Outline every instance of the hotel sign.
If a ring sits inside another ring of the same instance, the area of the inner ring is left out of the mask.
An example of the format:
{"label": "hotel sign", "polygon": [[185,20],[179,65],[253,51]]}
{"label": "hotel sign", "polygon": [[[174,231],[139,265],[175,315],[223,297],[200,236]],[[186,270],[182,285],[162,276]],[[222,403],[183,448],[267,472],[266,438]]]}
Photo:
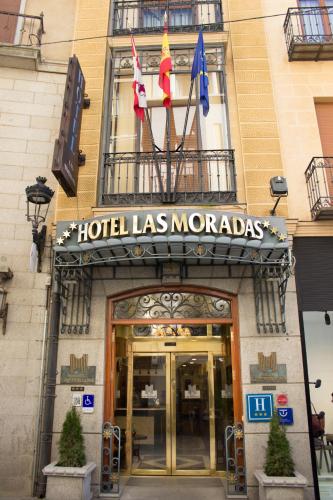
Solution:
{"label": "hotel sign", "polygon": [[284,220],[280,218],[265,218],[261,219],[241,214],[229,213],[215,211],[211,212],[181,210],[179,211],[167,211],[163,212],[153,211],[147,213],[143,212],[139,215],[126,213],[112,214],[86,221],[74,221],[70,223],[59,222],[57,228],[57,245],[63,246],[67,243],[76,244],[96,241],[102,239],[162,235],[168,236],[177,234],[190,235],[210,235],[216,237],[226,235],[232,237],[264,241],[273,239],[278,242],[284,242],[287,238]]}
{"label": "hotel sign", "polygon": [[67,78],[65,89],[59,137],[55,142],[52,171],[55,176],[67,195],[67,196],[72,197],[76,196],[79,161],[79,144],[82,114],[84,100],[85,84],[85,80],[77,57],[75,55],[69,59]]}

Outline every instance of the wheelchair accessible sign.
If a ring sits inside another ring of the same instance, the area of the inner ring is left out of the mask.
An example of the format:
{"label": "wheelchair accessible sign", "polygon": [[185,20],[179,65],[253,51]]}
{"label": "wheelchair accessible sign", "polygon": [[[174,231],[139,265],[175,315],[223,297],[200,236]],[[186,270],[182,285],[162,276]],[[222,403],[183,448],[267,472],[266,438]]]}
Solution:
{"label": "wheelchair accessible sign", "polygon": [[94,395],[90,394],[83,394],[82,397],[82,412],[85,413],[93,413],[94,411]]}

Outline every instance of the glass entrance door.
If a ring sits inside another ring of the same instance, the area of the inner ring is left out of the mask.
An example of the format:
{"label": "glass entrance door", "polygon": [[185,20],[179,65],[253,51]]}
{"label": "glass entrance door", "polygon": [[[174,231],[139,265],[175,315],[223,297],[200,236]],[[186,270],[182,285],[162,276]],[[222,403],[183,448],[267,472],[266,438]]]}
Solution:
{"label": "glass entrance door", "polygon": [[183,354],[174,353],[152,354],[133,354],[133,371],[131,435],[132,445],[132,473],[195,475],[200,474],[210,474],[215,468],[215,441],[213,357],[209,353]]}

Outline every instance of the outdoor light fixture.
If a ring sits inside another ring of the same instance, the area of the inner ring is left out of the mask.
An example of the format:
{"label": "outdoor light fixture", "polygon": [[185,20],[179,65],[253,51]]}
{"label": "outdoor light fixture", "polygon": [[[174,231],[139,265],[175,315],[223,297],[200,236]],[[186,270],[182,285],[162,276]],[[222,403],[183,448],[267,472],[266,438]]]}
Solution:
{"label": "outdoor light fixture", "polygon": [[276,211],[277,206],[281,198],[281,197],[285,197],[288,196],[288,191],[286,178],[281,176],[275,176],[270,179],[270,192],[272,197],[277,197],[277,200],[273,208],[270,212],[271,215],[274,216]]}
{"label": "outdoor light fixture", "polygon": [[313,384],[314,385],[316,389],[321,387],[321,379],[318,379],[314,382],[309,382],[309,384]]}
{"label": "outdoor light fixture", "polygon": [[37,183],[26,188],[27,206],[27,212],[26,216],[28,221],[32,223],[32,230],[33,242],[36,246],[38,254],[38,264],[37,271],[40,272],[41,256],[43,252],[45,241],[46,231],[46,227],[44,224],[39,232],[38,229],[39,225],[45,222],[51,200],[54,194],[54,192],[45,184],[47,179],[44,177],[37,177],[36,179]]}
{"label": "outdoor light fixture", "polygon": [[325,323],[328,327],[331,323],[331,321],[330,316],[327,311],[325,311],[324,319],[325,321]]}
{"label": "outdoor light fixture", "polygon": [[[7,293],[7,292],[3,286],[0,286],[0,318],[2,321],[2,334],[5,335],[7,318],[8,310],[8,305],[6,301]],[[8,266],[0,266],[0,284],[1,284],[5,281],[12,279],[13,275],[13,273]]]}

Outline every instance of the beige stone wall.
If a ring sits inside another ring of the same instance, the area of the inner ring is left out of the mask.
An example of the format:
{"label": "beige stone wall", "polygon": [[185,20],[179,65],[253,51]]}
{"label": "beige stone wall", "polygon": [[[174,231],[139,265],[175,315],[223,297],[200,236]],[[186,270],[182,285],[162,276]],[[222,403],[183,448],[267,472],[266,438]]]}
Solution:
{"label": "beige stone wall", "polygon": [[76,14],[77,0],[26,0],[24,10],[24,14],[35,15],[39,16],[42,11],[44,15],[44,33],[41,41],[46,44],[42,48],[42,59],[48,61],[67,61],[72,54],[72,42],[51,44],[54,42],[69,40],[73,39],[75,18]]}
{"label": "beige stone wall", "polygon": [[[278,127],[275,110],[273,89],[263,20],[256,20],[229,24],[230,33],[228,49],[229,65],[234,71],[235,89],[235,97],[237,105],[237,113],[234,117],[238,124],[241,138],[239,146],[243,157],[246,195],[248,206],[248,213],[256,215],[268,215],[274,201],[270,196],[269,187],[269,179],[276,175],[283,175]],[[228,19],[238,19],[262,16],[261,0],[228,0]],[[281,200],[278,215],[287,216],[286,202]]]}
{"label": "beige stone wall", "polygon": [[32,239],[31,224],[25,220],[26,206],[25,187],[35,183],[35,177],[39,175],[48,177],[47,184],[54,189],[56,182],[50,172],[55,138],[58,134],[65,75],[44,73],[1,67],[0,79],[0,265],[9,266],[14,274],[13,279],[4,285],[8,292],[7,301],[9,305],[6,335],[1,334],[2,323],[0,319],[0,494],[5,495],[31,495],[32,476],[38,405],[43,336],[46,308],[47,284],[50,278],[50,251],[46,249],[42,273],[34,274],[29,271],[29,258]]}
{"label": "beige stone wall", "polygon": [[[289,217],[304,221],[310,221],[311,217],[304,173],[313,156],[323,156],[314,104],[316,100],[326,99],[333,100],[333,61],[317,62],[313,61],[303,62],[289,62],[283,28],[284,17],[276,17],[265,20],[265,37],[272,81],[274,89],[274,98],[278,122],[284,171],[288,181],[289,193],[288,201]],[[296,1],[281,0],[277,2],[273,0],[263,0],[263,14],[287,13],[287,8],[298,6]],[[313,224],[303,225],[297,231],[301,230],[302,236],[311,235],[332,235],[332,222],[318,222]]]}

